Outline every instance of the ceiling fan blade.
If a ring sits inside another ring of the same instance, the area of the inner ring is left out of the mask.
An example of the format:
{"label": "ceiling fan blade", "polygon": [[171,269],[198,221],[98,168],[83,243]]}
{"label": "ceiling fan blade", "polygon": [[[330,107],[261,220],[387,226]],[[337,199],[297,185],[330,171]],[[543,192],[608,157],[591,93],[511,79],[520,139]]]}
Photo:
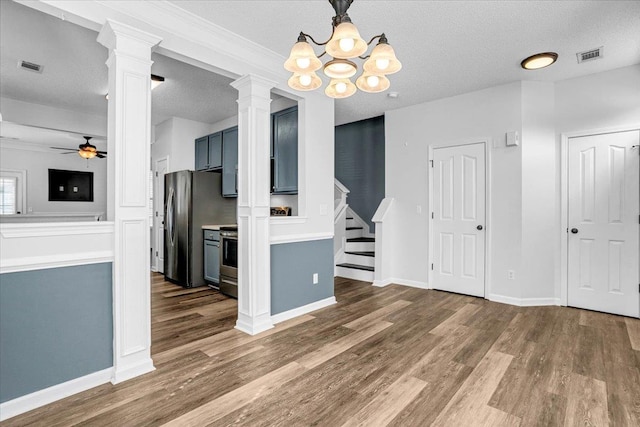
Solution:
{"label": "ceiling fan blade", "polygon": [[107,152],[105,151],[97,151],[98,154],[105,154],[106,156]]}
{"label": "ceiling fan blade", "polygon": [[101,154],[97,154],[96,157],[101,158],[106,158],[106,156]]}
{"label": "ceiling fan blade", "polygon": [[74,151],[78,151],[76,149],[72,148],[54,147],[48,147],[51,149],[66,150],[76,152]]}

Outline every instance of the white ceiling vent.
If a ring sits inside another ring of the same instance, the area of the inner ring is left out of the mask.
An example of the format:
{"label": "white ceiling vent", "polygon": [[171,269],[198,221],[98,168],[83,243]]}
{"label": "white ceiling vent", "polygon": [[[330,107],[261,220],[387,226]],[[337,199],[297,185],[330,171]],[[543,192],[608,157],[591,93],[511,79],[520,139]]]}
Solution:
{"label": "white ceiling vent", "polygon": [[580,63],[594,60],[599,59],[603,57],[603,46],[601,46],[601,47],[582,52],[579,52],[575,55],[577,55],[577,62]]}
{"label": "white ceiling vent", "polygon": [[22,60],[22,61],[19,62],[18,67],[22,69],[34,72],[41,73],[42,73],[43,66],[41,65]]}

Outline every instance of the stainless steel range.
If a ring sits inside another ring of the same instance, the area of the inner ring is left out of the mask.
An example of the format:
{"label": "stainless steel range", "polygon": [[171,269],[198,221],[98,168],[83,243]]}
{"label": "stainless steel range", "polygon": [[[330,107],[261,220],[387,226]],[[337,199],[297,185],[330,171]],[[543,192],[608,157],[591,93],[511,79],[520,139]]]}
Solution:
{"label": "stainless steel range", "polygon": [[237,261],[237,246],[238,234],[237,227],[220,227],[220,280],[219,287],[221,292],[232,297],[237,298],[238,294],[237,287],[238,282]]}

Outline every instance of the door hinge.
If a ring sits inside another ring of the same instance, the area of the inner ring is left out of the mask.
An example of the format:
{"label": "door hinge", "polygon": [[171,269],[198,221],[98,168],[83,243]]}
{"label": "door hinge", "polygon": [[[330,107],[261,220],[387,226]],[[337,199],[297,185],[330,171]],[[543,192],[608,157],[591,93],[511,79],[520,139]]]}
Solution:
{"label": "door hinge", "polygon": [[432,262],[431,266],[431,270],[435,269],[434,268],[434,264]]}
{"label": "door hinge", "polygon": [[156,211],[155,214],[156,217],[158,217],[158,211]]}
{"label": "door hinge", "polygon": [[430,160],[430,164],[433,169],[434,166],[434,161],[432,160]]}
{"label": "door hinge", "polygon": [[156,178],[157,177],[159,176],[157,170],[155,173]]}
{"label": "door hinge", "polygon": [[158,251],[155,252],[156,258],[158,255]]}
{"label": "door hinge", "polygon": [[434,212],[431,213],[431,218],[434,219]]}

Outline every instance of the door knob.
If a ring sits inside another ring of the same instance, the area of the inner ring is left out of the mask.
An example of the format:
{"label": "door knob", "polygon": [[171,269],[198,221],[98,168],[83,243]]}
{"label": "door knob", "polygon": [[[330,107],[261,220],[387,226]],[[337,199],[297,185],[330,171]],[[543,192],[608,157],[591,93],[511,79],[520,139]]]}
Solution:
{"label": "door knob", "polygon": [[483,226],[482,225],[478,225],[476,228],[478,229],[476,230],[482,230],[483,228]]}
{"label": "door knob", "polygon": [[579,230],[576,228],[572,228],[571,231],[573,234],[577,234]]}

